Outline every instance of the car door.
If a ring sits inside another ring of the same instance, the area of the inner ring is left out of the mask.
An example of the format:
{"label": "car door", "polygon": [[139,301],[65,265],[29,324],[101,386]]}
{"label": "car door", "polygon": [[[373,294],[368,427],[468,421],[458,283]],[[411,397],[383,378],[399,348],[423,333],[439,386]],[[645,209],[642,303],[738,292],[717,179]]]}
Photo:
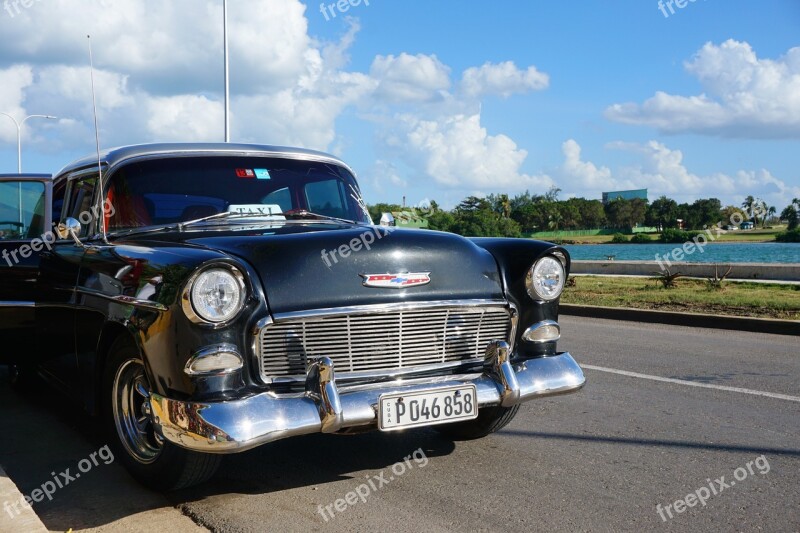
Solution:
{"label": "car door", "polygon": [[[79,385],[76,351],[76,311],[79,304],[76,288],[81,262],[86,251],[85,245],[76,243],[70,238],[60,238],[57,234],[51,248],[42,252],[39,270],[38,289],[39,298],[36,309],[36,328],[39,338],[40,355],[39,364],[40,371],[52,382],[72,391]],[[94,169],[57,177],[54,181],[52,209],[56,223],[62,223],[72,217],[82,223],[78,237],[85,243],[94,232],[92,208],[98,171]]]}
{"label": "car door", "polygon": [[0,175],[0,363],[23,363],[33,357],[36,351],[35,307],[37,303],[37,282],[40,263],[40,253],[48,243],[47,234],[51,227],[50,205],[52,190],[52,181],[50,175]]}

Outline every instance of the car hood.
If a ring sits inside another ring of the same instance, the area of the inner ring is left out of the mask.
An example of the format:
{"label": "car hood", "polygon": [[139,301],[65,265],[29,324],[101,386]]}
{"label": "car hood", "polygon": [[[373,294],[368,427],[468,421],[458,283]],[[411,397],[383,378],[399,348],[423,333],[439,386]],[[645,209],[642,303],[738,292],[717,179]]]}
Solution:
{"label": "car hood", "polygon": [[[185,242],[224,252],[249,263],[260,275],[271,312],[277,314],[308,310],[389,303],[473,299],[503,300],[503,289],[496,261],[490,253],[464,238],[451,234],[431,231],[391,229],[370,226],[306,227],[301,228],[286,226],[282,229],[252,230],[240,232],[208,233],[196,236],[184,234]],[[364,285],[365,275],[400,274],[404,273],[429,274],[431,283],[400,288],[368,287]]]}

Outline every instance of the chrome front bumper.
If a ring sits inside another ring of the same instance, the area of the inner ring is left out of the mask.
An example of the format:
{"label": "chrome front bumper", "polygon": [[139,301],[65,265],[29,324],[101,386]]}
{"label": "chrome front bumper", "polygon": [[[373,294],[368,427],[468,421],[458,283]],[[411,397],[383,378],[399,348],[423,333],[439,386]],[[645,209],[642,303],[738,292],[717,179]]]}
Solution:
{"label": "chrome front bumper", "polygon": [[155,426],[166,439],[181,447],[205,453],[232,453],[244,451],[279,439],[314,433],[332,433],[348,428],[377,426],[377,399],[384,394],[428,391],[471,383],[477,387],[479,407],[503,405],[507,407],[536,398],[574,392],[582,388],[585,383],[584,373],[569,353],[512,364],[509,360],[509,345],[504,342],[495,342],[487,348],[483,374],[465,376],[394,382],[343,388],[337,386],[333,364],[328,358],[319,358],[309,365],[306,382],[306,392],[292,395],[279,395],[269,392],[234,401],[207,403],[181,402],[151,393],[150,402]]}

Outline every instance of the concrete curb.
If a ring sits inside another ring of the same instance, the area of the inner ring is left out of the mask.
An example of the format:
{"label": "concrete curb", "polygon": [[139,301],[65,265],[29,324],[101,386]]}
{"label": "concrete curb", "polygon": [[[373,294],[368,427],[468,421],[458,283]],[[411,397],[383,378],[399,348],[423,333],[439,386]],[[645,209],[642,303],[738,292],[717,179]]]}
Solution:
{"label": "concrete curb", "polygon": [[706,315],[648,310],[625,308],[617,308],[568,304],[560,304],[559,309],[561,314],[576,316],[650,323],[659,323],[671,325],[765,333],[785,335],[800,336],[800,321],[795,321],[716,315]]}
{"label": "concrete curb", "polygon": [[10,508],[12,514],[17,510],[21,513],[12,517],[6,509],[6,503],[12,506],[24,500],[24,497],[14,483],[0,466],[0,504],[3,508],[0,511],[0,532],[22,531],[36,533],[42,532],[47,533],[48,529],[44,525],[31,507],[24,507],[21,505],[17,505],[16,509]]}

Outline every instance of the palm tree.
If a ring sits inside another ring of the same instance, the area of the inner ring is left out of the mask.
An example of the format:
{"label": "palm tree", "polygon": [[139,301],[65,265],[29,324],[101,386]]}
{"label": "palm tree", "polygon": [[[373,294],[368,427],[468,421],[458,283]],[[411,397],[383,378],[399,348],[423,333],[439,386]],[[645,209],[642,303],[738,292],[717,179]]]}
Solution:
{"label": "palm tree", "polygon": [[504,218],[510,218],[511,210],[511,202],[507,194],[501,194],[499,197],[500,203],[503,213]]}
{"label": "palm tree", "polygon": [[755,198],[751,195],[749,195],[742,204],[742,208],[747,216],[753,216],[754,206],[756,202]]}

